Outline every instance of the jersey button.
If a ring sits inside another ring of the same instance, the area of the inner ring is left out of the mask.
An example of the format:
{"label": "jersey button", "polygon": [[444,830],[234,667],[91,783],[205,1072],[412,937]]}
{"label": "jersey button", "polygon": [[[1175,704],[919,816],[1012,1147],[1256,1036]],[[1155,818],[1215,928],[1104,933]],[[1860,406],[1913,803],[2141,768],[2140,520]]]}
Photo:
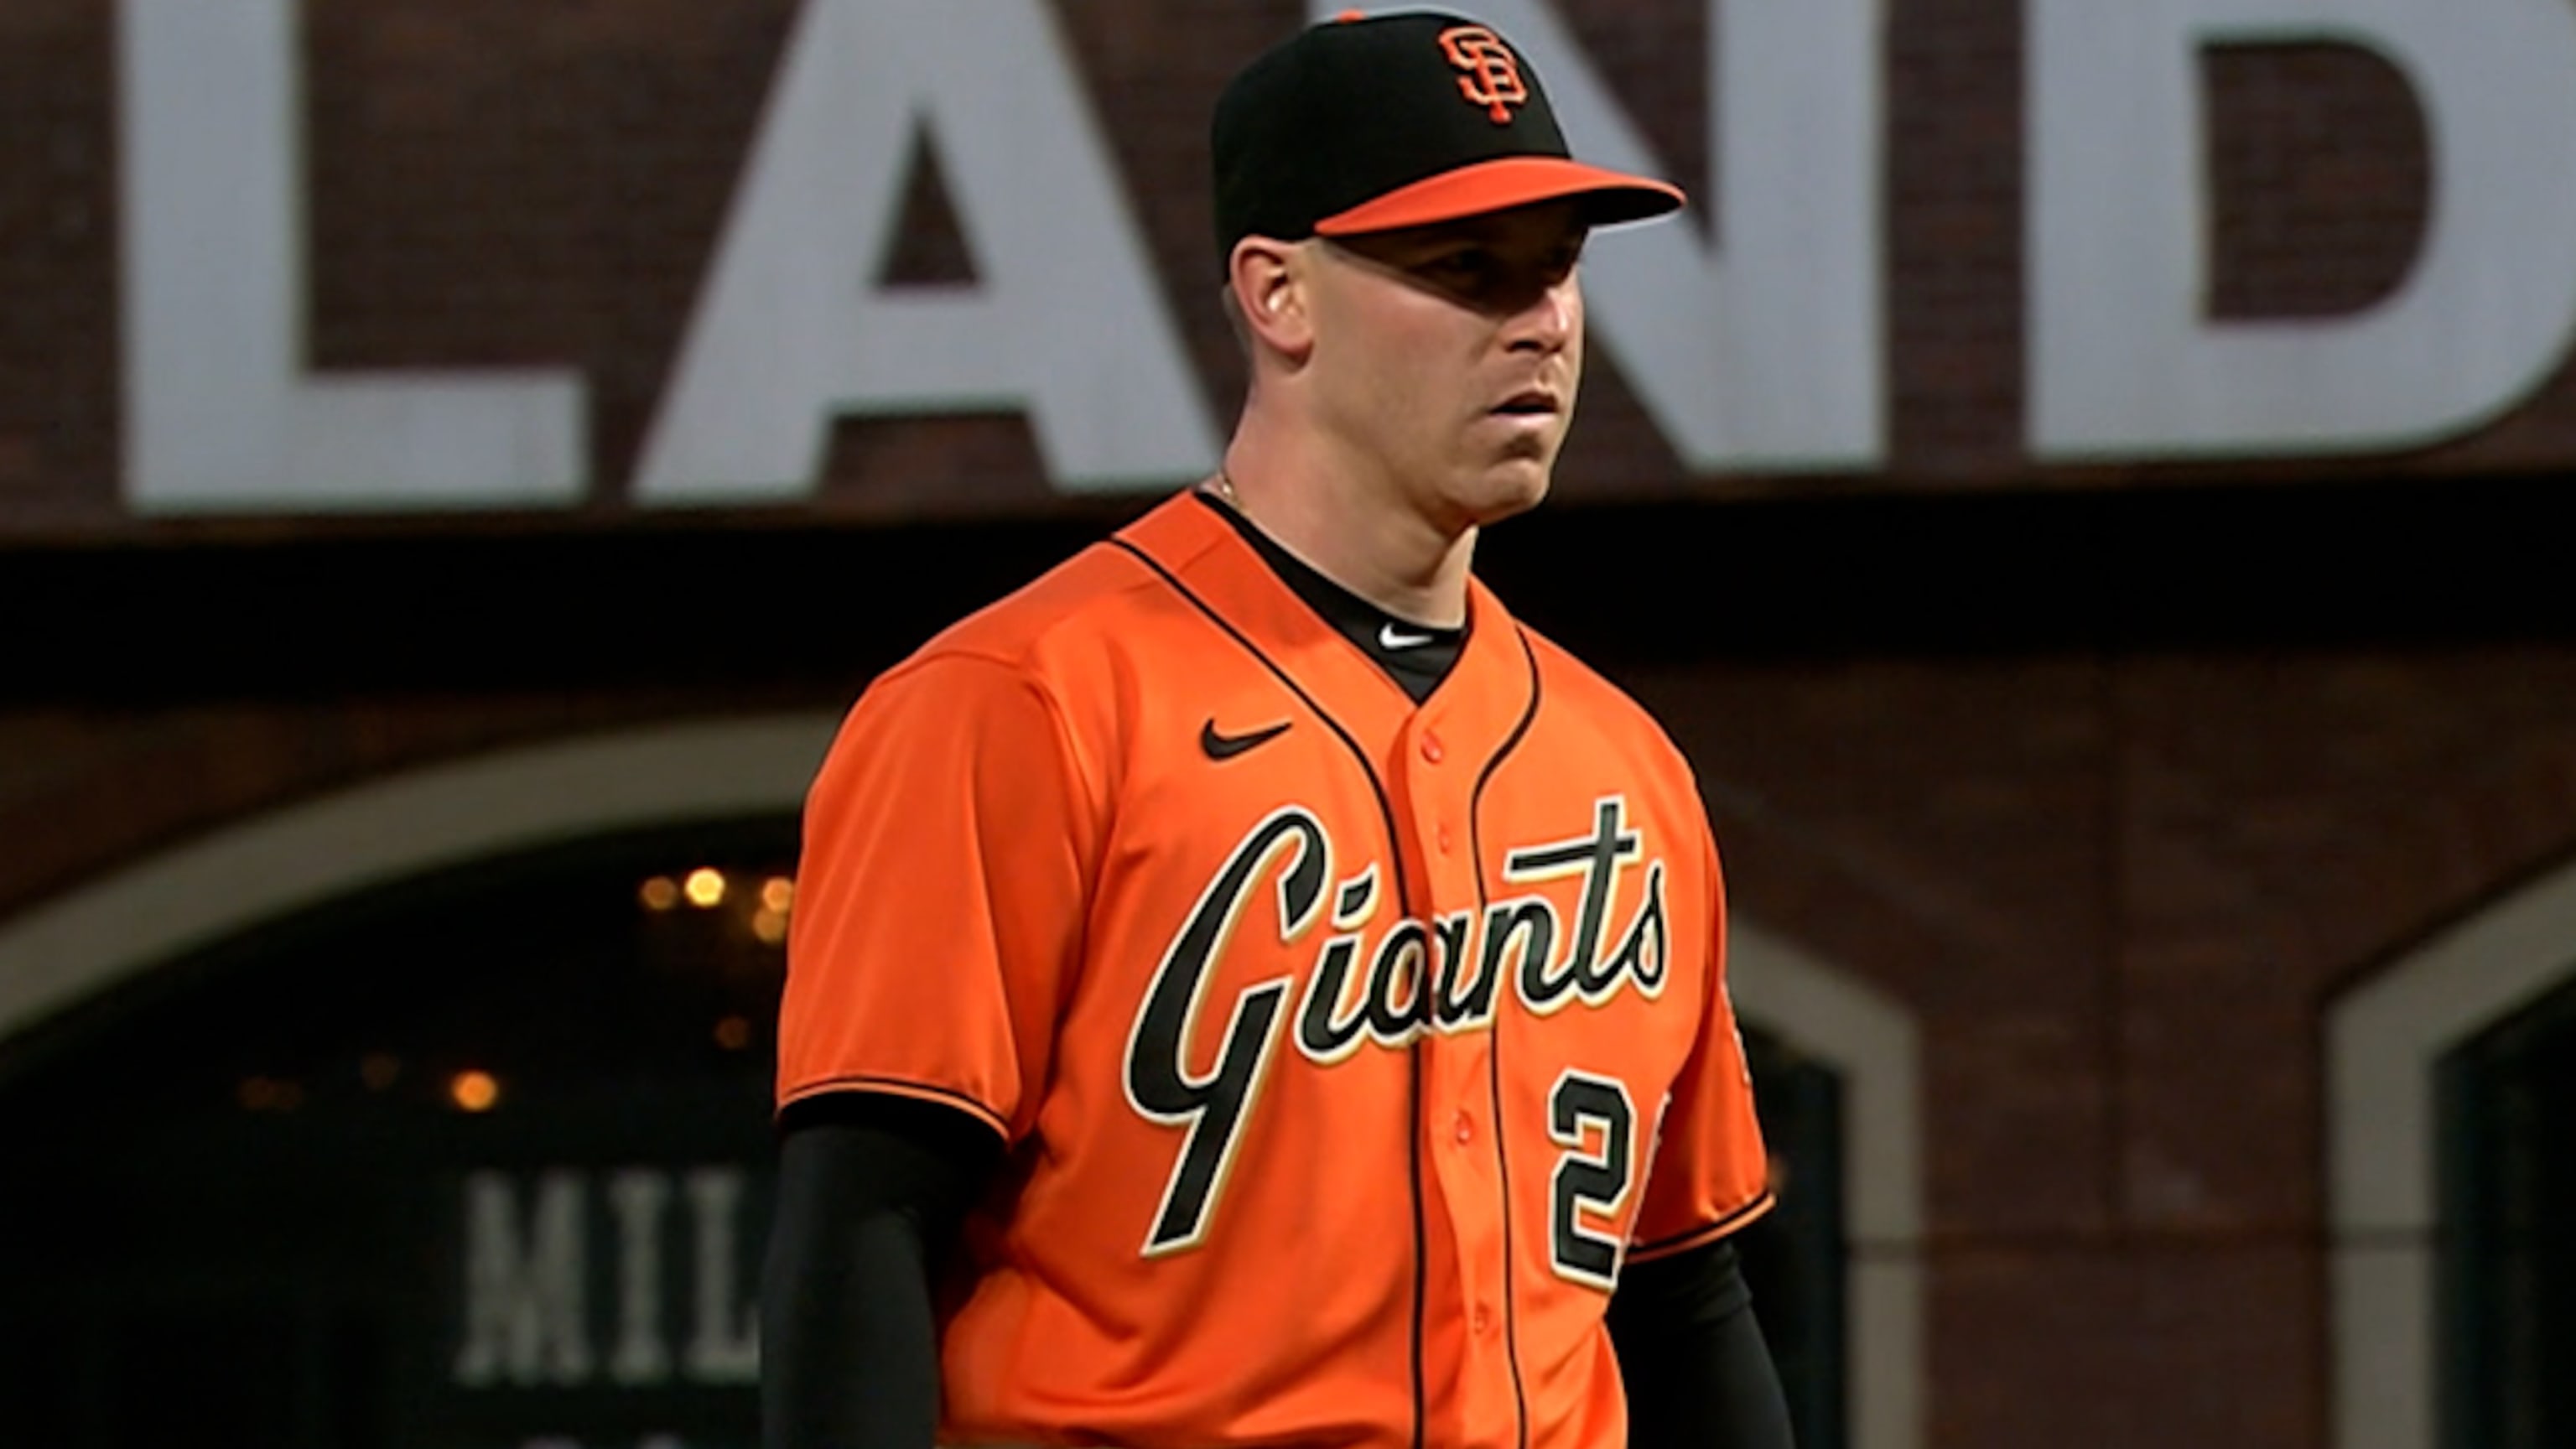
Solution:
{"label": "jersey button", "polygon": [[1472,1117],[1468,1112],[1461,1110],[1455,1116],[1453,1127],[1453,1138],[1461,1146],[1469,1144],[1474,1138],[1474,1125]]}
{"label": "jersey button", "polygon": [[1421,737],[1419,747],[1423,760],[1436,765],[1444,758],[1445,750],[1438,736],[1433,733],[1426,732]]}
{"label": "jersey button", "polygon": [[1474,1306],[1471,1313],[1471,1326],[1475,1335],[1484,1336],[1492,1333],[1494,1318],[1489,1306],[1480,1303]]}
{"label": "jersey button", "polygon": [[1437,826],[1436,839],[1438,850],[1444,854],[1452,853],[1453,839],[1450,827],[1444,822]]}

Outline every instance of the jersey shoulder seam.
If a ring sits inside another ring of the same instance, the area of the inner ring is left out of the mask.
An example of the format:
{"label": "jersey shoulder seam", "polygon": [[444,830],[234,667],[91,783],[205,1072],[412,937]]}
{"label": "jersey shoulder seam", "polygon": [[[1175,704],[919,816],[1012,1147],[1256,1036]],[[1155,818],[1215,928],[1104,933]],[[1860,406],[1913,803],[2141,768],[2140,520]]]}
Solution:
{"label": "jersey shoulder seam", "polygon": [[1104,776],[1102,762],[1091,757],[1057,681],[1036,658],[1048,640],[1085,621],[1111,601],[1153,589],[1159,582],[1151,571],[1125,555],[1125,549],[1113,538],[1090,545],[1064,568],[1098,550],[1118,560],[1131,576],[1126,581],[1100,586],[1077,604],[1017,636],[1009,648],[997,647],[953,628],[879,675],[869,690],[897,683],[944,664],[972,664],[1000,670],[1030,691],[1047,714],[1060,746],[1085,793],[1097,809],[1107,800],[1110,783]]}
{"label": "jersey shoulder seam", "polygon": [[[899,680],[946,661],[974,661],[1013,672],[1031,684],[1062,716],[1053,683],[1034,659],[1048,641],[1087,621],[1109,601],[1149,589],[1156,582],[1149,571],[1136,570],[1132,579],[1094,591],[1072,607],[1020,634],[1011,647],[1001,647],[978,638],[966,626],[1045,582],[1044,577],[942,631],[908,656],[883,670],[872,682],[872,687]],[[1112,539],[1092,544],[1063,567],[1069,567],[1097,550],[1108,557],[1124,554]],[[1132,559],[1121,561],[1135,570]]]}

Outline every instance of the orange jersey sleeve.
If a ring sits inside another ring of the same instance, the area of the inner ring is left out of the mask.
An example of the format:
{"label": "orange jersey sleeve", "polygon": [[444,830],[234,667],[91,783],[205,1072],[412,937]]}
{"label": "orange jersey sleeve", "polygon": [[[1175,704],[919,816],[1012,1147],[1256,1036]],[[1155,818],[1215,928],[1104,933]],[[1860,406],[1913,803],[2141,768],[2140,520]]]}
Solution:
{"label": "orange jersey sleeve", "polygon": [[883,1091],[938,1100],[971,1111],[1012,1139],[1025,1131],[1048,1071],[1056,1021],[1076,966],[1100,827],[1096,808],[1052,698],[1013,664],[971,653],[933,652],[902,665],[870,687],[847,719],[808,794],[780,1029],[778,1104],[839,1089]]}
{"label": "orange jersey sleeve", "polygon": [[1752,1221],[1772,1205],[1766,1154],[1755,1112],[1752,1080],[1726,982],[1724,889],[1713,842],[1703,831],[1701,847],[1707,859],[1712,940],[1698,1039],[1671,1087],[1632,1236],[1629,1261],[1646,1261],[1706,1243]]}

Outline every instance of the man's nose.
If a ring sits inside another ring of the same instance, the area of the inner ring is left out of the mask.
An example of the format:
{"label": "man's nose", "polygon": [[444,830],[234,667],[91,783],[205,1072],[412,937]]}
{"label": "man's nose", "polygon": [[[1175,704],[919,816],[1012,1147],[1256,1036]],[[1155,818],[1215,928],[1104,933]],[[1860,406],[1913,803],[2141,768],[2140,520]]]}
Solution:
{"label": "man's nose", "polygon": [[1581,310],[1580,292],[1574,276],[1569,274],[1539,286],[1511,320],[1510,344],[1513,348],[1552,352],[1563,349],[1580,326]]}

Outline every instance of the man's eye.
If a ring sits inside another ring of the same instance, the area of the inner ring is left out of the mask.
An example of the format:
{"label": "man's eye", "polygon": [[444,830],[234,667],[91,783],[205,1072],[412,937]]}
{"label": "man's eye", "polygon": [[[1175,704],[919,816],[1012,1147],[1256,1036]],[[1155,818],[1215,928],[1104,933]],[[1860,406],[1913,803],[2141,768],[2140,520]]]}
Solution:
{"label": "man's eye", "polygon": [[1490,269],[1490,257],[1480,250],[1461,250],[1434,255],[1428,265],[1428,270],[1443,276],[1454,277],[1480,277]]}

